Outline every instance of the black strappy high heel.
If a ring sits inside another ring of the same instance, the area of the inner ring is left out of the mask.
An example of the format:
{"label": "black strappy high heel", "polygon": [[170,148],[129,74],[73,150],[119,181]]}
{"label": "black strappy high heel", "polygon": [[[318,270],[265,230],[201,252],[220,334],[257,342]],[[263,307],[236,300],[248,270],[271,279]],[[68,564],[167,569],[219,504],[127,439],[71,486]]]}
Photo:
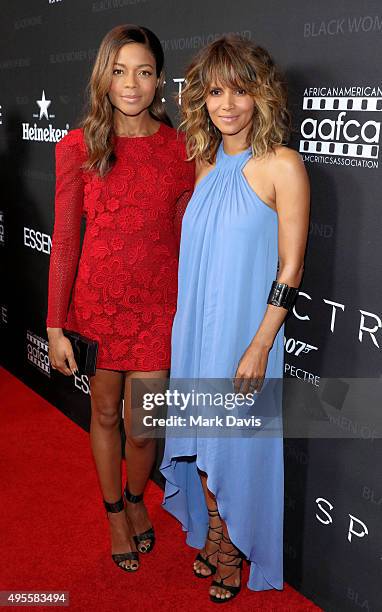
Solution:
{"label": "black strappy high heel", "polygon": [[[139,566],[135,567],[131,567],[131,563],[127,568],[125,565],[121,565],[121,563],[127,560],[138,562],[139,561],[138,552],[136,551],[128,551],[130,552],[112,554],[112,558],[115,563],[118,567],[124,571],[129,572],[134,572],[138,570]],[[111,513],[118,513],[124,510],[124,501],[122,496],[117,502],[113,503],[106,502],[105,499],[103,502],[106,510],[106,514]]]}
{"label": "black strappy high heel", "polygon": [[[218,551],[215,550],[204,558],[200,552],[196,557],[194,561],[198,561],[202,563],[210,570],[211,574],[204,574],[197,572],[194,567],[194,574],[199,578],[208,578],[216,573],[217,567],[209,561],[209,557],[210,557]],[[207,539],[217,545],[218,549],[220,548],[220,543],[223,535],[222,528],[222,524],[219,525],[221,526],[215,527],[208,526],[208,532]],[[208,515],[211,517],[215,517],[219,516],[218,510],[208,510]],[[218,536],[214,540],[210,536],[210,531],[214,532],[214,534]]]}
{"label": "black strappy high heel", "polygon": [[[138,551],[143,554],[146,554],[152,551],[155,543],[155,534],[153,527],[142,533],[132,536],[136,544]],[[127,501],[131,503],[137,503],[143,500],[143,493],[139,495],[132,495],[128,489],[127,484],[124,491],[124,495]],[[149,544],[144,544],[144,540],[149,540]]]}
{"label": "black strappy high heel", "polygon": [[[243,562],[244,556],[232,543],[230,539],[225,537],[223,533],[221,541],[227,544],[231,544],[232,548],[230,551],[226,552],[220,548],[219,553],[232,558],[229,562],[218,561],[220,565],[234,568],[234,570],[226,576],[222,577],[220,575],[220,582],[213,580],[211,586],[222,588],[231,593],[231,597],[218,597],[210,594],[210,600],[215,603],[222,603],[232,601],[237,596],[241,589],[241,583],[237,586],[224,584],[224,580],[232,576],[237,568],[241,570]],[[241,581],[241,574],[240,579]]]}

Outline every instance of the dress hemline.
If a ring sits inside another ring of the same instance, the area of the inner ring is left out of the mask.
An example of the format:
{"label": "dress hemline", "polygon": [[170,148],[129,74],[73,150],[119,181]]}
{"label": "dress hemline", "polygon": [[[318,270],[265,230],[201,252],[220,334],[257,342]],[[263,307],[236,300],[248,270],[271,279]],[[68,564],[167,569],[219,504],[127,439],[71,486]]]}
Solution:
{"label": "dress hemline", "polygon": [[121,363],[123,364],[113,363],[97,363],[96,368],[99,369],[113,370],[127,372],[127,371],[142,372],[148,372],[152,371],[169,370],[170,368],[170,364],[160,365],[156,364],[151,367],[141,367],[136,364],[129,364]]}
{"label": "dress hemline", "polygon": [[219,501],[219,495],[214,487],[209,486],[209,475],[206,467],[201,465],[196,454],[189,454],[180,456],[171,456],[170,461],[160,467],[160,471],[166,479],[172,490],[167,495],[164,491],[164,500],[162,503],[162,507],[179,521],[183,530],[186,534],[186,544],[193,548],[200,549],[200,546],[190,542],[190,533],[179,518],[170,510],[166,506],[167,500],[173,498],[182,489],[178,484],[168,477],[172,467],[173,462],[177,459],[185,457],[195,457],[196,467],[207,475],[206,485],[215,497],[219,514],[226,523],[230,539],[235,546],[244,553],[246,559],[258,567],[261,573],[265,586],[255,586],[250,584],[251,580],[251,574],[246,584],[247,588],[252,591],[257,592],[271,589],[282,591],[284,588],[284,581],[281,586],[277,580],[268,579],[263,569],[259,563],[248,556],[243,549],[235,544],[237,536],[235,528],[227,522],[225,509]]}

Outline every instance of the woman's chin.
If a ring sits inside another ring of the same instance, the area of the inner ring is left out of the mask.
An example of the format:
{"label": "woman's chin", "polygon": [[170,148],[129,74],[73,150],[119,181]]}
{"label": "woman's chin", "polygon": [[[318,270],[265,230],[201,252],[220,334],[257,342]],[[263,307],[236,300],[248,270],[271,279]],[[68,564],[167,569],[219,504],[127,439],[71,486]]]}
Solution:
{"label": "woman's chin", "polygon": [[233,125],[228,125],[224,124],[219,127],[218,128],[222,135],[229,136],[233,136],[241,132],[243,128],[243,126],[232,124]]}

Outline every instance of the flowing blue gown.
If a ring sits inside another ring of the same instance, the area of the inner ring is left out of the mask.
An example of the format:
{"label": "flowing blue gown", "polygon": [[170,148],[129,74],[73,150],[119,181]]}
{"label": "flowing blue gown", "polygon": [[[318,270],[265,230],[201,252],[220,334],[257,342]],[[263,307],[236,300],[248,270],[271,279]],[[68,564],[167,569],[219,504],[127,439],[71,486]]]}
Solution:
{"label": "flowing blue gown", "polygon": [[[242,171],[252,154],[251,148],[236,155],[225,154],[222,142],[218,149],[215,167],[197,185],[183,217],[178,280],[178,302],[172,333],[171,379],[232,379],[242,356],[256,332],[267,308],[267,298],[272,282],[276,278],[278,261],[278,226],[277,213],[263,202],[247,183]],[[204,546],[208,525],[207,509],[197,468],[207,473],[207,486],[215,494],[220,515],[225,520],[232,543],[240,549],[251,563],[248,587],[253,590],[283,589],[283,507],[284,489],[282,419],[283,331],[282,325],[269,354],[265,378],[280,381],[275,393],[269,394],[269,411],[279,419],[279,430],[275,436],[244,435],[214,436],[198,435],[198,427],[191,436],[167,435],[164,456],[160,469],[166,480],[163,507],[178,519],[187,533],[187,544],[200,550]]]}

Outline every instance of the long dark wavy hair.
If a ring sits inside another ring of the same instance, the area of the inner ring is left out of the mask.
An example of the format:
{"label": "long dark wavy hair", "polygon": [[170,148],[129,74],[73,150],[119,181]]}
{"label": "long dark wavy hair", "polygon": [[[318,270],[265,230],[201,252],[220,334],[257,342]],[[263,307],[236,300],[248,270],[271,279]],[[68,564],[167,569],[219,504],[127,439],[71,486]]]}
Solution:
{"label": "long dark wavy hair", "polygon": [[162,100],[164,80],[164,54],[160,41],[154,33],[145,27],[132,24],[118,25],[107,33],[100,45],[87,89],[88,93],[88,108],[84,118],[80,124],[83,129],[85,141],[88,152],[88,159],[84,166],[85,170],[95,170],[102,177],[110,170],[116,160],[113,148],[114,129],[113,124],[113,107],[107,96],[111,85],[114,64],[116,56],[123,46],[130,43],[138,43],[147,47],[154,57],[156,66],[156,74],[159,81],[153,101],[149,108],[150,115],[157,120],[172,127],[171,121],[165,110]]}

